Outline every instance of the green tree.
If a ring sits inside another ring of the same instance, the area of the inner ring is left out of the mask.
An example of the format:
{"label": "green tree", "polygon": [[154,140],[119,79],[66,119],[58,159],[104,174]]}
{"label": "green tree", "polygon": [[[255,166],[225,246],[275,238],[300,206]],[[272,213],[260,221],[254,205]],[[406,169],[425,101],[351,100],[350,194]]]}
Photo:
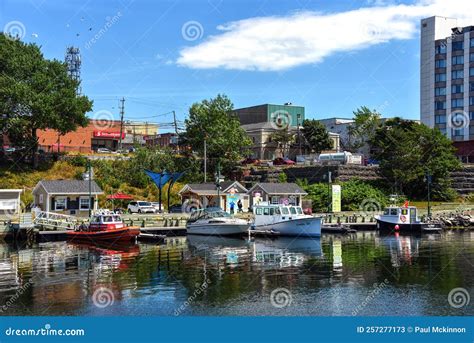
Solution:
{"label": "green tree", "polygon": [[73,131],[79,126],[87,126],[88,120],[85,114],[92,109],[92,102],[85,96],[76,95],[80,83],[68,76],[66,64],[60,61],[45,59],[37,45],[33,44],[26,44],[0,32],[0,111],[3,115],[0,119],[0,128],[6,133],[13,144],[27,147],[28,155],[32,156],[33,165],[37,167],[37,150],[38,146],[37,129],[53,129],[62,134]]}
{"label": "green tree", "polygon": [[273,132],[270,136],[271,141],[276,144],[277,148],[282,156],[283,157],[287,156],[289,151],[290,146],[295,142],[295,134],[288,129],[290,128],[282,128],[284,129],[279,129]]}
{"label": "green tree", "polygon": [[311,120],[307,119],[303,121],[302,133],[304,138],[312,151],[319,153],[324,150],[332,149],[333,143],[324,125],[318,121],[313,119]]}
{"label": "green tree", "polygon": [[370,110],[367,106],[362,106],[353,112],[354,116],[354,121],[348,128],[348,133],[346,138],[341,140],[341,144],[346,151],[355,152],[360,148],[372,140],[377,129],[382,125],[380,112],[379,114],[376,110]]}
{"label": "green tree", "polygon": [[452,198],[454,194],[451,188],[450,173],[460,167],[460,163],[454,154],[455,150],[450,140],[437,129],[432,129],[422,124],[397,118],[385,122],[383,126],[376,130],[375,134],[370,143],[374,151],[374,157],[380,161],[380,172],[394,187],[398,191],[412,198],[424,198],[427,194],[427,173],[431,174],[433,198],[443,200]]}
{"label": "green tree", "polygon": [[245,131],[241,128],[239,120],[234,116],[230,114],[233,109],[233,104],[227,96],[218,94],[216,98],[202,101],[198,103],[194,103],[189,110],[189,116],[185,121],[185,132],[181,137],[184,144],[188,145],[203,158],[204,154],[204,141],[206,141],[207,151],[207,156],[210,162],[215,164],[219,160],[227,159],[233,161],[240,159],[246,154],[251,142]]}

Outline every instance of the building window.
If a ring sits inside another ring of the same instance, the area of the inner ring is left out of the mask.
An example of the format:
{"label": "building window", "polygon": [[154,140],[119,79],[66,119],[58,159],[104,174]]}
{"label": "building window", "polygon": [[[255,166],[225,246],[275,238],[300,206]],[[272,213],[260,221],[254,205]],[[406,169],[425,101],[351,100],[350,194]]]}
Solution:
{"label": "building window", "polygon": [[474,82],[470,82],[469,87],[469,91],[472,92],[474,91]]}
{"label": "building window", "polygon": [[462,97],[461,99],[452,99],[451,102],[451,107],[454,108],[460,107],[461,109],[464,106]]}
{"label": "building window", "polygon": [[463,77],[463,70],[453,70],[452,73],[452,79],[462,79]]}
{"label": "building window", "polygon": [[81,197],[79,200],[79,209],[82,210],[89,210],[90,206],[90,201],[89,197]]}
{"label": "building window", "polygon": [[469,118],[470,120],[474,120],[474,111],[470,111],[469,114]]}
{"label": "building window", "polygon": [[444,135],[446,135],[446,128],[438,128],[439,131]]}
{"label": "building window", "polygon": [[439,73],[435,74],[435,81],[438,82],[446,81],[446,73]]}
{"label": "building window", "polygon": [[452,132],[452,136],[455,137],[460,137],[464,136],[464,129],[462,128],[460,129],[453,129]]}
{"label": "building window", "polygon": [[451,93],[455,94],[459,93],[463,93],[464,92],[463,85],[464,84],[460,84],[458,85],[452,85]]}
{"label": "building window", "polygon": [[446,109],[446,102],[444,101],[436,101],[435,104],[435,109],[438,110],[442,110]]}
{"label": "building window", "polygon": [[469,97],[469,105],[472,106],[474,105],[474,97],[470,96],[472,97]]}
{"label": "building window", "polygon": [[464,64],[464,56],[462,55],[458,56],[453,56],[452,59],[452,63],[453,65],[457,65]]}
{"label": "building window", "polygon": [[472,66],[469,70],[469,76],[474,76],[474,69]]}
{"label": "building window", "polygon": [[461,41],[457,41],[452,43],[452,50],[454,51],[463,50],[464,46],[463,48],[463,43],[465,42]]}
{"label": "building window", "polygon": [[446,95],[446,88],[444,87],[437,87],[439,88],[435,88],[435,96],[442,96]]}
{"label": "building window", "polygon": [[436,60],[435,63],[435,67],[438,68],[445,68],[446,66],[446,60],[444,59],[439,59],[441,60]]}
{"label": "building window", "polygon": [[474,62],[474,53],[470,53],[470,62]]}
{"label": "building window", "polygon": [[470,38],[470,47],[474,47],[474,38]]}
{"label": "building window", "polygon": [[446,115],[435,115],[435,123],[438,124],[445,124],[446,122]]}
{"label": "building window", "polygon": [[280,200],[280,197],[278,196],[272,196],[271,199],[271,204],[279,204]]}
{"label": "building window", "polygon": [[39,196],[39,204],[43,204],[44,200],[44,196],[45,195],[41,194]]}
{"label": "building window", "polygon": [[67,198],[56,198],[55,201],[55,211],[62,211],[66,209]]}
{"label": "building window", "polygon": [[442,54],[446,53],[446,44],[444,43],[440,45],[437,45],[435,48],[435,52],[438,54]]}

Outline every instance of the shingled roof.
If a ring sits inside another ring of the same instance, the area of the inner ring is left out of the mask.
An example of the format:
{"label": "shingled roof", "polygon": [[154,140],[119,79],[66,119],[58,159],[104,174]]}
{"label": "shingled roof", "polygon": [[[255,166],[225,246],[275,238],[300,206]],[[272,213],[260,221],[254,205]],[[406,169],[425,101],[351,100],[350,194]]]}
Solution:
{"label": "shingled roof", "polygon": [[297,194],[306,195],[307,193],[300,187],[295,183],[258,183],[252,187],[249,191],[250,192],[251,191],[258,186],[262,189],[268,194]]}
{"label": "shingled roof", "polygon": [[[89,180],[41,180],[35,188],[35,191],[40,184],[48,194],[89,194]],[[96,182],[92,180],[91,183],[91,194],[103,194],[102,189],[98,186]]]}
{"label": "shingled roof", "polygon": [[[187,190],[198,193],[204,195],[213,195],[217,194],[216,184],[212,183],[191,183],[193,184],[188,184],[183,187],[180,191],[179,193],[181,193]],[[247,189],[237,181],[225,181],[220,183],[221,187],[221,192],[224,192],[231,186],[235,183],[240,187],[241,187],[244,192],[247,192]]]}

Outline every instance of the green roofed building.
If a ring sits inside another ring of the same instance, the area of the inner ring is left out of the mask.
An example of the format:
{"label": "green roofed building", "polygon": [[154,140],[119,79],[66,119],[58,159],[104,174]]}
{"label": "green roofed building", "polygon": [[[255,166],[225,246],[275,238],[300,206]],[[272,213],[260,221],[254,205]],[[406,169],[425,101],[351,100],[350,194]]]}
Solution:
{"label": "green roofed building", "polygon": [[296,106],[287,104],[283,105],[269,104],[263,104],[234,110],[233,114],[236,115],[242,125],[273,122],[278,125],[296,127],[305,119],[305,108],[302,106]]}

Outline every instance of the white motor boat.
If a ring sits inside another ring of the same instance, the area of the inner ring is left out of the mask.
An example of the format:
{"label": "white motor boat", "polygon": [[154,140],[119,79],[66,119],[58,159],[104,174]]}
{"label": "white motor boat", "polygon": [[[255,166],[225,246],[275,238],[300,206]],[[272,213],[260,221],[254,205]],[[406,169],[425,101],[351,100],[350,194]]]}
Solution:
{"label": "white motor boat", "polygon": [[413,232],[438,232],[443,229],[437,224],[425,223],[421,221],[417,214],[417,208],[414,206],[405,206],[401,207],[391,206],[384,209],[384,213],[380,215],[376,215],[375,217],[377,224],[377,230],[390,232],[394,231]]}
{"label": "white motor boat", "polygon": [[261,203],[261,204],[254,206],[253,211],[255,219],[252,229],[255,230],[269,231],[279,235],[286,236],[321,237],[321,228],[322,218],[320,217],[304,214],[302,208],[299,206],[274,205]]}
{"label": "white motor boat", "polygon": [[191,213],[191,216],[186,225],[187,231],[188,234],[207,235],[227,236],[232,235],[240,235],[248,232],[250,225],[248,221],[239,218],[235,218],[228,213],[222,210],[221,208],[213,207],[214,208],[199,209]]}

